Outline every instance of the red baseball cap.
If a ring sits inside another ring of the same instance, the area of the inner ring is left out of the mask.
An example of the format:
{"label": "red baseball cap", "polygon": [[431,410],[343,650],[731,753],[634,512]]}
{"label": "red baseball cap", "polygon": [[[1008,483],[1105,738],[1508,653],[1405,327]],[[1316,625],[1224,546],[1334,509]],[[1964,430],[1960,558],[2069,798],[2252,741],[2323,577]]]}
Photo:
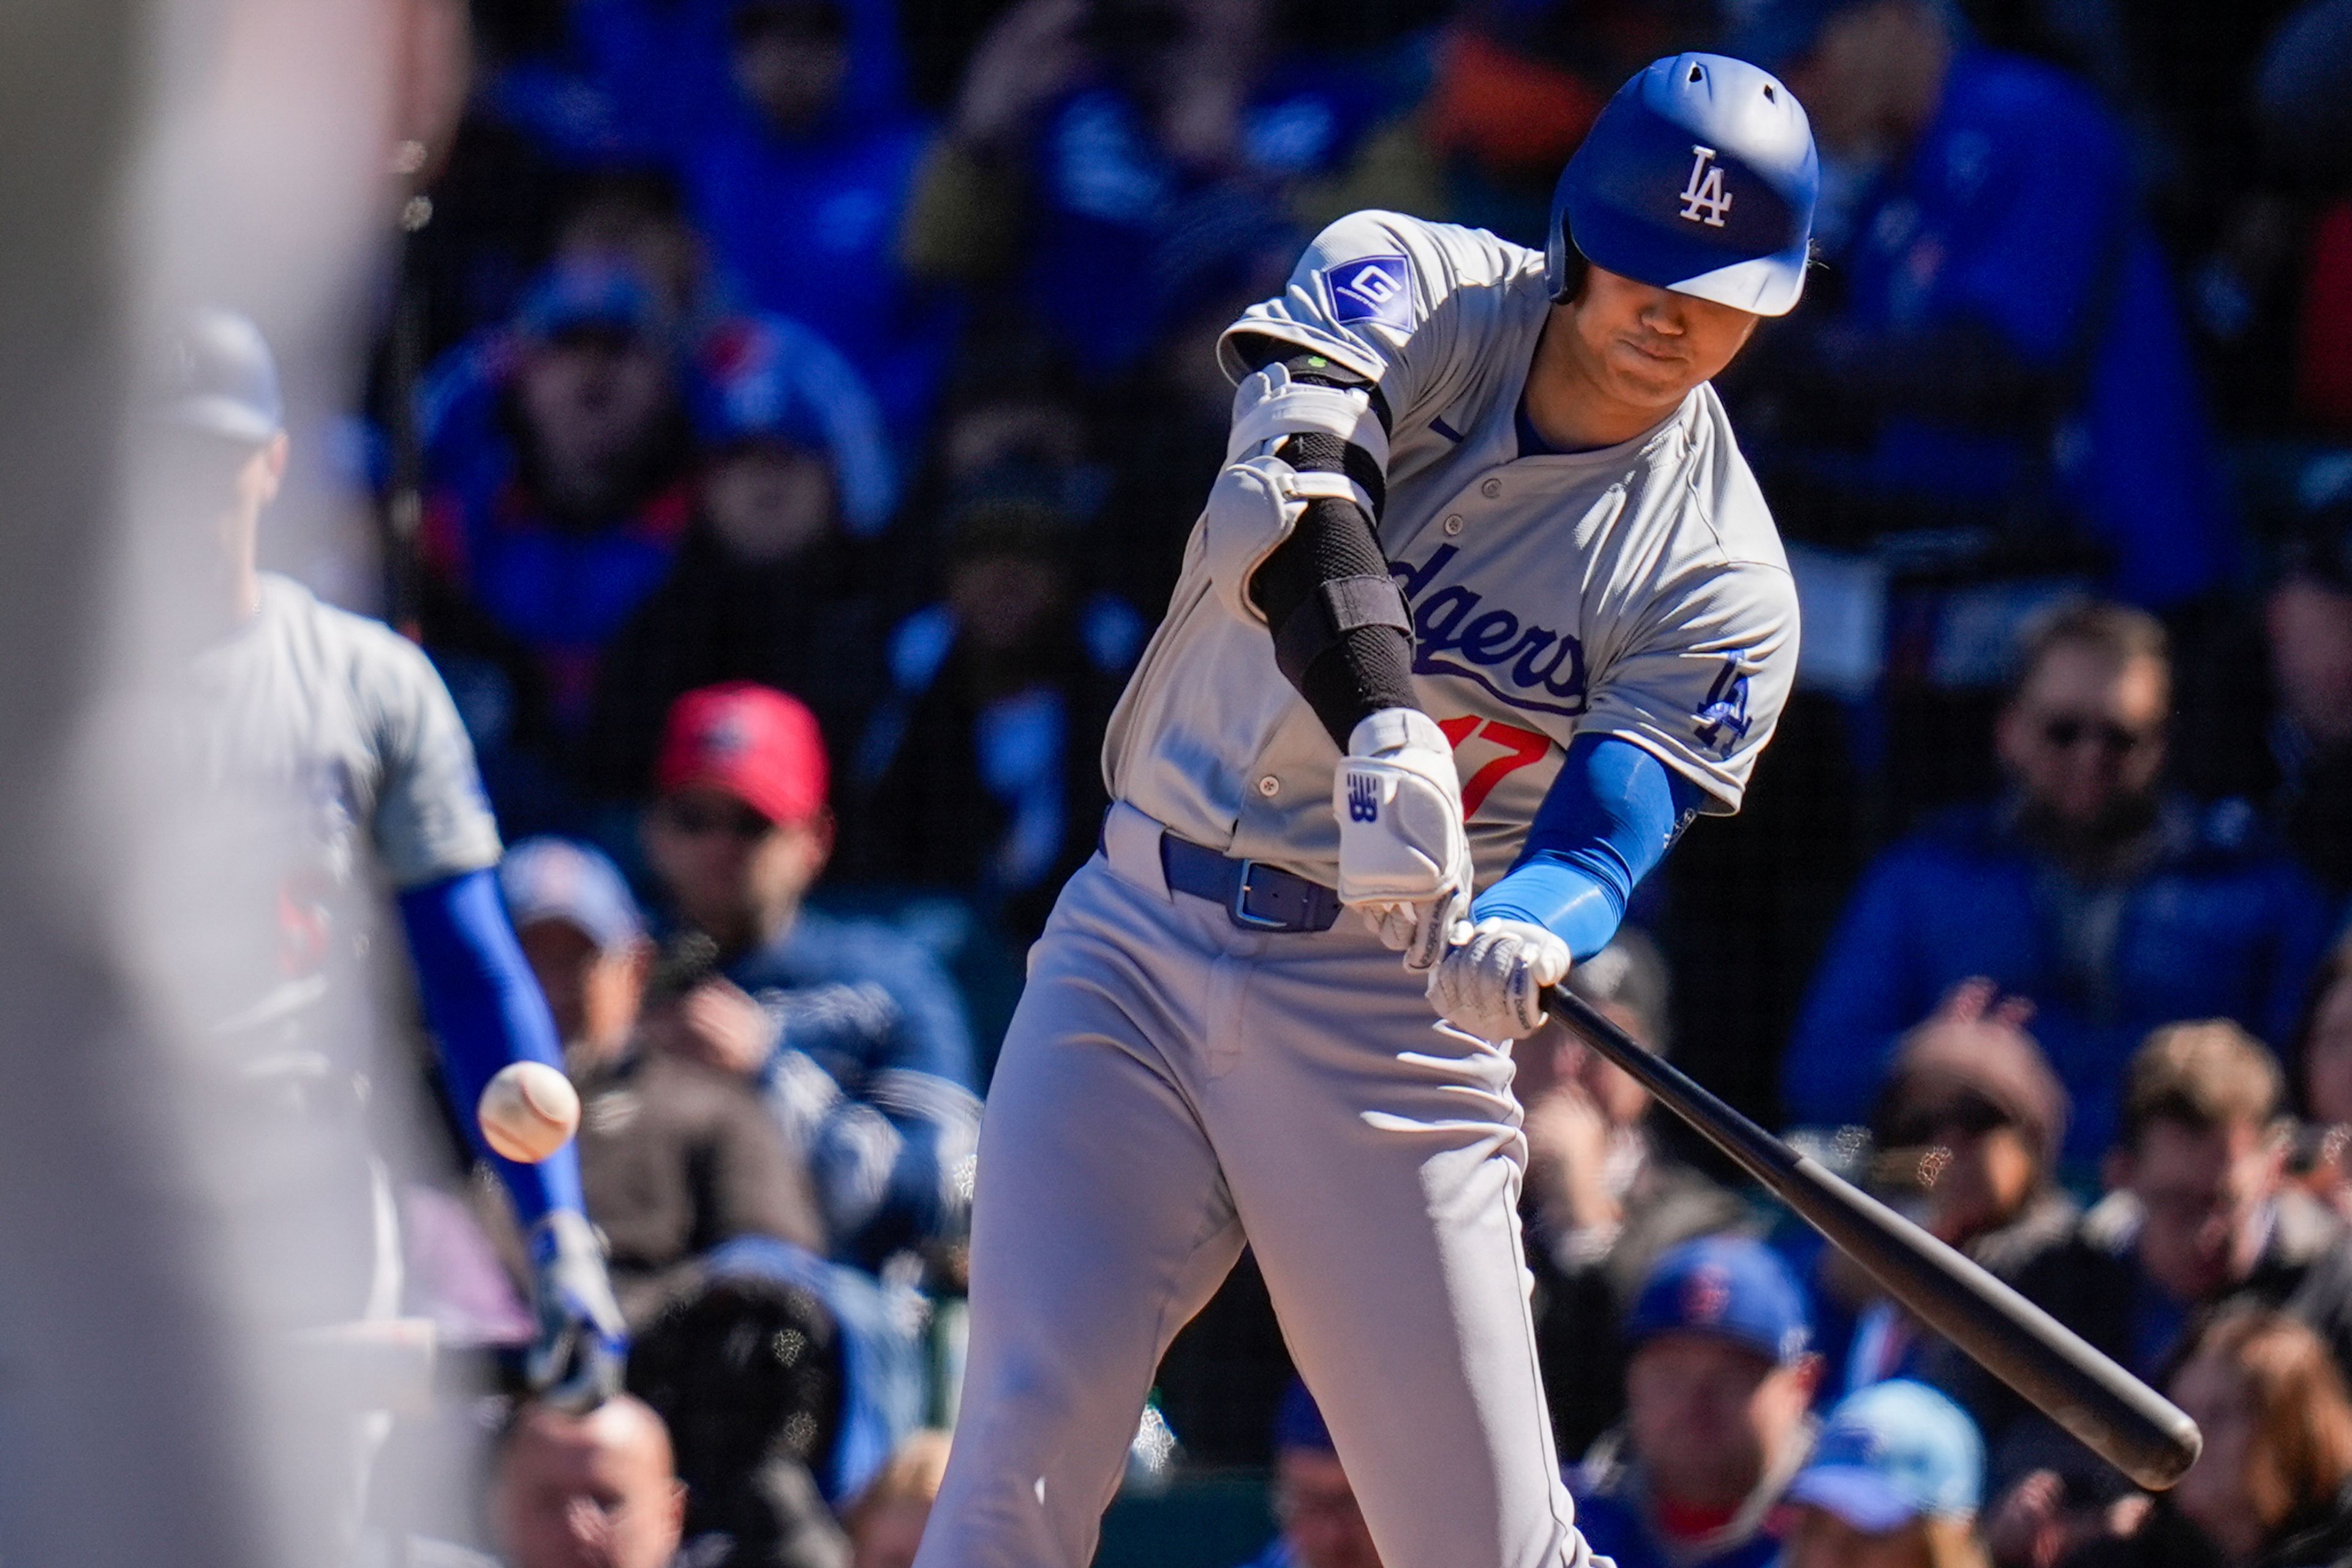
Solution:
{"label": "red baseball cap", "polygon": [[695,786],[709,787],[732,795],[776,824],[798,824],[815,816],[826,805],[829,768],[819,727],[810,710],[799,700],[770,687],[737,680],[700,689],[680,696],[668,711],[656,770],[656,791],[665,795]]}

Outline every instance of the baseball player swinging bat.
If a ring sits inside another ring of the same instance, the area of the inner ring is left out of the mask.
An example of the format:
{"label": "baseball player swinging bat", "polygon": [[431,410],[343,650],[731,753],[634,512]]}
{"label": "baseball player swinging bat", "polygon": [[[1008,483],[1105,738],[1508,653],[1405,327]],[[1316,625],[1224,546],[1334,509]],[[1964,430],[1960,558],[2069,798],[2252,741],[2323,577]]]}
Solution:
{"label": "baseball player swinging bat", "polygon": [[1544,992],[1545,1011],[1630,1075],[1847,1254],[1916,1316],[1939,1332],[2138,1484],[2157,1490],[2170,1487],[2195,1463],[2201,1447],[2200,1431],[2187,1415],[1978,1264],[1760,1128],[1684,1073],[1646,1050],[1585,1000],[1559,984]]}

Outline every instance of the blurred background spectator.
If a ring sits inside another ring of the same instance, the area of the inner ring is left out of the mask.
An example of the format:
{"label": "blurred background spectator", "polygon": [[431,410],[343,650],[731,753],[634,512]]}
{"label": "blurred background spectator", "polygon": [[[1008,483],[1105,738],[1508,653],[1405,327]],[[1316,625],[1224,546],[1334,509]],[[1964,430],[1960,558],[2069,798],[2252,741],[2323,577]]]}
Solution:
{"label": "blurred background spectator", "polygon": [[656,1047],[759,1084],[794,1146],[804,1152],[835,1251],[873,1269],[901,1251],[958,1240],[968,1213],[979,1110],[969,1033],[955,990],[921,947],[879,925],[829,917],[803,907],[833,847],[827,766],[817,724],[807,708],[773,689],[735,682],[688,693],[672,709],[656,768],[657,796],[645,821],[646,856],[682,929],[702,934],[710,946],[705,972],[686,984],[674,1009],[649,1022]]}
{"label": "blurred background spectator", "polygon": [[1811,114],[1837,195],[1823,244],[1832,296],[1791,319],[1740,377],[1752,416],[1743,437],[1759,446],[1783,525],[1794,537],[1842,547],[1884,542],[1982,574],[2084,574],[2133,602],[2159,607],[2194,597],[2216,583],[2226,563],[2202,408],[2162,257],[2139,216],[2125,129],[2085,83],[2048,64],[1979,45],[1947,7],[1928,0],[1845,0],[1766,7],[1745,46],[1767,66],[1779,66]]}
{"label": "blurred background spectator", "polygon": [[2244,1305],[2220,1314],[2206,1327],[2167,1385],[2169,1395],[2198,1421],[2206,1436],[2206,1454],[2174,1489],[2159,1496],[2130,1528],[2099,1531],[2065,1561],[2085,1568],[2168,1568],[2172,1565],[2337,1564],[2352,1558],[2352,1409],[2341,1371],[2317,1336],[2294,1317]]}
{"label": "blurred background spectator", "polygon": [[[501,883],[521,942],[551,998],[567,996],[566,1011],[583,1021],[578,1033],[565,1029],[566,1067],[581,1094],[580,1154],[587,1214],[604,1235],[614,1287],[631,1325],[641,1327],[683,1286],[698,1277],[703,1258],[720,1244],[747,1235],[770,1237],[822,1256],[827,1244],[803,1154],[788,1145],[757,1094],[739,1077],[675,1054],[635,1049],[641,1010],[646,1003],[651,952],[638,913],[616,868],[596,850],[555,838],[535,838],[512,847],[501,869]],[[682,1005],[674,984],[664,984],[649,1003],[666,1015]]]}
{"label": "blurred background spectator", "polygon": [[1283,1394],[1274,1434],[1274,1512],[1280,1529],[1273,1541],[1246,1568],[1380,1568],[1380,1560],[1320,1412],[1302,1383],[1294,1378]]}
{"label": "blurred background spectator", "polygon": [[1625,1421],[1601,1438],[1570,1477],[1580,1528],[1595,1552],[1628,1568],[1753,1568],[1773,1562],[1782,1551],[1779,1511],[1785,1491],[1813,1446],[1814,1424],[1809,1410],[1821,1376],[1801,1291],[1778,1256],[1752,1238],[1716,1237],[1685,1243],[1663,1256],[1643,1285],[1626,1321]]}
{"label": "blurred background spectator", "polygon": [[[1990,982],[1970,981],[1958,987],[1934,1016],[1902,1037],[1874,1117],[1870,1185],[1935,1235],[2000,1274],[2070,1232],[2081,1210],[2055,1179],[2067,1114],[2067,1097],[2023,1026],[2030,1009],[2021,1002],[1999,1000]],[[1806,1239],[1806,1250],[1814,1252],[1815,1308],[1822,1345],[1839,1385],[1849,1392],[1894,1376],[1937,1382],[1954,1352],[1888,1299],[1843,1255]]]}
{"label": "blurred background spectator", "polygon": [[2296,1152],[2303,1184],[2352,1224],[2352,944],[2340,940],[2314,983],[2311,1004],[2294,1049],[2293,1089],[2305,1120]]}
{"label": "blurred background spectator", "polygon": [[1984,1449],[1966,1414],[1923,1384],[1894,1379],[1848,1395],[1830,1412],[1811,1459],[1789,1486],[1788,1568],[1984,1568],[1988,1558],[1975,1528],[1984,1486]]}
{"label": "blurred background spectator", "polygon": [[1007,928],[1024,938],[1035,935],[1066,877],[1093,852],[1107,798],[1097,747],[1073,744],[1073,738],[1101,734],[1147,634],[1142,618],[1117,598],[1084,598],[1074,568],[1079,542],[1070,518],[1049,504],[1014,494],[969,501],[947,532],[944,596],[905,618],[888,636],[889,688],[870,713],[856,750],[845,862],[855,876],[879,882],[956,887],[1004,911]]}
{"label": "blurred background spectator", "polygon": [[[2168,1026],[2154,1033],[2132,1061],[2119,1140],[2106,1164],[2111,1194],[2068,1231],[2003,1262],[2019,1289],[2141,1377],[2158,1381],[2216,1311],[2236,1300],[2294,1308],[2312,1321],[2341,1358],[2352,1346],[2352,1301],[2340,1289],[2346,1238],[2342,1224],[2327,1209],[2284,1183],[2288,1129],[2280,1117],[2282,1078],[2268,1052],[2232,1024],[2217,1021]],[[1975,1368],[1955,1363],[1956,1383],[1993,1447],[1996,1476],[2013,1479],[2048,1443],[2048,1425]]]}
{"label": "blurred background spectator", "polygon": [[495,1527],[507,1568],[572,1568],[583,1562],[603,1563],[613,1568],[670,1568],[681,1541],[687,1490],[675,1473],[670,1438],[659,1416],[640,1401],[625,1396],[608,1401],[586,1415],[569,1415],[534,1402],[517,1412],[499,1444],[493,1490]]}
{"label": "blurred background spectator", "polygon": [[851,1548],[851,1568],[911,1568],[943,1477],[950,1444],[949,1433],[929,1428],[908,1437],[845,1512]]}
{"label": "blurred background spectator", "polygon": [[2163,769],[2171,673],[2164,630],[2149,615],[2117,605],[2091,604],[2058,612],[2032,635],[1999,726],[1998,751],[2011,786],[1999,801],[1958,810],[1881,858],[1865,874],[1818,973],[1782,1068],[1787,1108],[1801,1121],[1862,1121],[1896,1036],[1963,981],[1980,976],[2035,1005],[2035,1035],[2074,1100],[2065,1155],[2087,1163],[2113,1142],[2125,1062],[2147,1030],[2173,1018],[2229,1016],[2269,1038],[2285,1038],[2332,921],[2328,904],[2305,876],[2237,813],[2206,810],[2164,786]]}

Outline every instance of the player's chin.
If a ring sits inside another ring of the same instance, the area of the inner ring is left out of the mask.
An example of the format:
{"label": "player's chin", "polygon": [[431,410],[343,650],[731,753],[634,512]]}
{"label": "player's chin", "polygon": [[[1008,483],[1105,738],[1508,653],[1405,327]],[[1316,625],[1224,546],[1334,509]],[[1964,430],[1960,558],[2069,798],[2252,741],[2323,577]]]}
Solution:
{"label": "player's chin", "polygon": [[1677,403],[1701,378],[1696,366],[1687,358],[1655,355],[1627,343],[1617,344],[1609,360],[1621,395],[1630,402],[1664,405]]}

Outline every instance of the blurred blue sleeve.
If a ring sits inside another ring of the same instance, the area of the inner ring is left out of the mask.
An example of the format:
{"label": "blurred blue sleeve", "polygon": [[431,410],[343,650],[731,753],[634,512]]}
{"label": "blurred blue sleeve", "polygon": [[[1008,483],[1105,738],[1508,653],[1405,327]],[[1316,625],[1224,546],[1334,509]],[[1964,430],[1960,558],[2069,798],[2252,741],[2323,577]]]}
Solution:
{"label": "blurred blue sleeve", "polygon": [[425,1015],[435,1035],[452,1109],[476,1152],[497,1168],[526,1231],[555,1208],[582,1209],[583,1197],[576,1150],[569,1144],[536,1165],[511,1162],[490,1152],[481,1138],[475,1108],[490,1078],[513,1061],[537,1060],[562,1070],[562,1063],[551,1017],[505,913],[492,870],[480,869],[408,889],[397,900]]}
{"label": "blurred blue sleeve", "polygon": [[1604,948],[1616,931],[1634,886],[1662,859],[1682,826],[1702,805],[1703,792],[1645,749],[1614,736],[1579,736],[1570,746],[1560,770],[1537,813],[1516,866],[1473,903],[1472,919],[1506,918],[1542,925],[1566,941],[1580,963]]}

